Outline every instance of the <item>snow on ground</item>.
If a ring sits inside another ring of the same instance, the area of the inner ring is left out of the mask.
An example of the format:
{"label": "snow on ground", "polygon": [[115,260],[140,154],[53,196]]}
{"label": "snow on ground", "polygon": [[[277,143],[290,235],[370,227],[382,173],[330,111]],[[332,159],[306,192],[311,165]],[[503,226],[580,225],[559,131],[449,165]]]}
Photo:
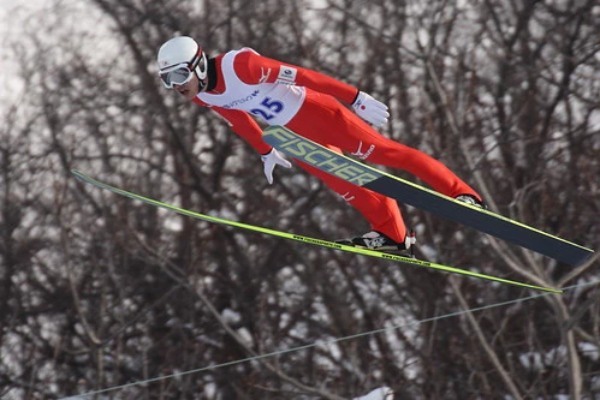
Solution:
{"label": "snow on ground", "polygon": [[393,400],[394,396],[393,392],[390,388],[386,387],[382,387],[374,390],[367,394],[367,395],[355,398],[352,400]]}

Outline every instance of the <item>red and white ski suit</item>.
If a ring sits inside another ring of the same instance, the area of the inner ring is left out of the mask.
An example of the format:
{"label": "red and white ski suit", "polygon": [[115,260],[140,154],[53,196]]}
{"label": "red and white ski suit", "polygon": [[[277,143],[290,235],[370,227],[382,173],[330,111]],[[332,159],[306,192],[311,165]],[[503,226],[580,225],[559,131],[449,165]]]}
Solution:
{"label": "red and white ski suit", "polygon": [[[453,197],[468,193],[480,199],[478,194],[440,162],[420,151],[384,137],[343,104],[351,105],[359,92],[357,88],[320,73],[307,69],[264,57],[249,48],[244,48],[219,55],[215,59],[217,82],[212,91],[199,93],[193,101],[198,105],[210,107],[229,122],[234,132],[243,138],[262,155],[268,153],[272,148],[262,140],[262,129],[250,115],[258,117],[269,125],[283,125],[300,135],[340,152],[349,153],[373,163],[404,170],[418,177],[440,193]],[[399,208],[395,200],[355,185],[303,163],[297,161],[302,168],[317,177],[359,211],[368,221],[373,229],[386,235],[397,242],[404,242],[406,230]]]}

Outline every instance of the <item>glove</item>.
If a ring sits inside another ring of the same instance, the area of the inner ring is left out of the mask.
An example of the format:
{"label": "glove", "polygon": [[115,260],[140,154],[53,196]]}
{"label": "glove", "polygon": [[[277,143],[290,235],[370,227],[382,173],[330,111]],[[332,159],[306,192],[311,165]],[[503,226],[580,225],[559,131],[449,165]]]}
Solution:
{"label": "glove", "polygon": [[367,93],[360,91],[358,94],[356,99],[352,105],[352,107],[357,115],[374,126],[379,128],[388,122],[389,113],[388,112],[388,107],[383,103],[375,99]]}
{"label": "glove", "polygon": [[270,152],[266,154],[261,156],[264,166],[264,173],[269,184],[273,184],[273,171],[276,165],[279,165],[286,168],[291,168],[291,163],[284,158],[274,147]]}

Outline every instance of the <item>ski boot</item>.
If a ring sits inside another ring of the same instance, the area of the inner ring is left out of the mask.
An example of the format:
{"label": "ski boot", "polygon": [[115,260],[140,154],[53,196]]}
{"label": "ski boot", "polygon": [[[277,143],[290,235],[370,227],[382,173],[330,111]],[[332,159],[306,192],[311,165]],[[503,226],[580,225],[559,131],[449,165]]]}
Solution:
{"label": "ski boot", "polygon": [[413,252],[413,245],[417,242],[413,231],[410,233],[403,242],[399,243],[394,241],[385,235],[377,231],[371,231],[361,236],[352,238],[338,240],[334,241],[339,244],[347,245],[362,248],[384,252],[402,253],[399,255],[404,255],[414,257]]}
{"label": "ski boot", "polygon": [[482,201],[479,200],[475,197],[471,195],[465,194],[464,195],[460,195],[456,197],[455,196],[455,200],[480,208],[484,209],[488,209],[487,208],[486,204]]}

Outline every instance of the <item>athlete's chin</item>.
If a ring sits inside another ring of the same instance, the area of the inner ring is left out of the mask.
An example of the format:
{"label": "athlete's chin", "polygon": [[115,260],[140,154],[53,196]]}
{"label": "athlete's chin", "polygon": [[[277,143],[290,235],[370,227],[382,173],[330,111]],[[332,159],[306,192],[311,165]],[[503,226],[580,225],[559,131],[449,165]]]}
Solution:
{"label": "athlete's chin", "polygon": [[185,90],[178,91],[178,93],[188,100],[192,100],[197,94],[198,93],[194,91],[189,89],[185,89]]}

